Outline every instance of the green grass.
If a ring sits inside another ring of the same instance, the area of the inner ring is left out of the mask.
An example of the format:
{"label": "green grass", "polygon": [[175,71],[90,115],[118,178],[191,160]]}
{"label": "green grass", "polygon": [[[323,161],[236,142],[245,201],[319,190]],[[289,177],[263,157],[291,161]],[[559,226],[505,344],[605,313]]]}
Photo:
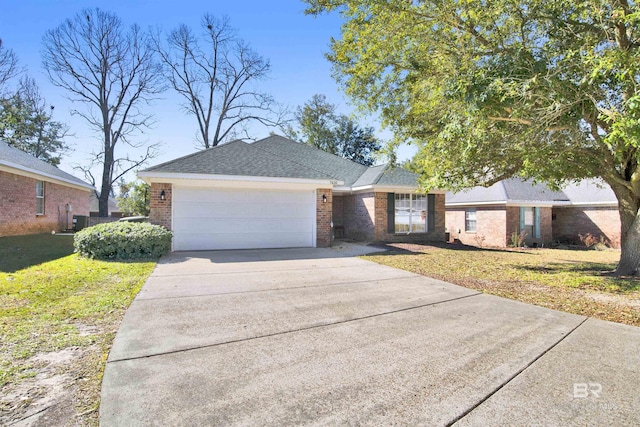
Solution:
{"label": "green grass", "polygon": [[398,249],[392,253],[370,256],[364,258],[383,264],[410,271],[485,292],[547,307],[617,322],[640,326],[640,309],[629,302],[633,299],[638,300],[640,296],[640,281],[636,278],[616,278],[611,275],[619,259],[619,251],[560,250],[552,249],[526,250],[506,250],[482,249],[457,245],[428,246],[392,245]]}
{"label": "green grass", "polygon": [[67,256],[73,252],[73,236],[61,235],[40,234],[39,235],[0,237],[0,273],[12,273],[25,268]]}
{"label": "green grass", "polygon": [[96,349],[74,367],[75,375],[82,379],[83,393],[90,393],[77,401],[85,401],[82,411],[98,408],[100,383],[105,360],[118,326],[125,311],[155,266],[155,261],[129,262],[109,262],[84,259],[72,253],[73,236],[38,235],[40,236],[0,237],[0,387],[18,382],[37,373],[29,359],[37,354],[61,350],[67,348]]}

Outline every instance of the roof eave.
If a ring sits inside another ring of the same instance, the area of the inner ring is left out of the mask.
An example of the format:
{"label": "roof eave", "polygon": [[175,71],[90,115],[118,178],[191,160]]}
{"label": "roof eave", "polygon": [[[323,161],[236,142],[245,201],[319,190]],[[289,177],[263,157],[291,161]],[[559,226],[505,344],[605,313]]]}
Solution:
{"label": "roof eave", "polygon": [[18,164],[4,160],[0,160],[0,170],[37,179],[45,178],[48,181],[76,188],[91,191],[96,188],[87,183],[74,181],[61,177],[40,171]]}
{"label": "roof eave", "polygon": [[293,178],[285,177],[250,176],[240,175],[202,174],[145,171],[144,171],[140,171],[137,175],[147,183],[171,183],[193,181],[200,181],[222,183],[228,183],[237,182],[261,184],[261,183],[278,184],[294,184],[316,186],[319,188],[328,186],[333,187],[337,185],[344,185],[343,181],[328,179]]}
{"label": "roof eave", "polygon": [[[351,191],[355,192],[368,191],[366,190],[377,192],[416,192],[420,189],[417,185],[413,186],[401,185],[376,185],[369,185],[356,187],[352,187]],[[446,191],[437,189],[428,191],[429,194],[446,194]]]}

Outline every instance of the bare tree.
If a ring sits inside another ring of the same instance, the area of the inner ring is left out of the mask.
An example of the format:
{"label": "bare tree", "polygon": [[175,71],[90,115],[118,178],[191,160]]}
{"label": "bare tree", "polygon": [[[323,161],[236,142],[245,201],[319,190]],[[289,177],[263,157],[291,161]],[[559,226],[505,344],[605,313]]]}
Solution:
{"label": "bare tree", "polygon": [[0,94],[2,94],[3,89],[6,82],[20,73],[21,71],[18,66],[18,60],[16,55],[13,50],[4,48],[3,45],[2,39],[0,39]]}
{"label": "bare tree", "polygon": [[164,66],[164,71],[173,88],[186,99],[184,106],[185,110],[196,117],[198,125],[197,139],[206,149],[237,135],[251,121],[256,121],[268,126],[279,126],[287,114],[283,108],[277,112],[278,106],[272,96],[259,90],[254,86],[257,82],[266,78],[270,70],[270,63],[250,48],[245,42],[238,38],[234,29],[230,27],[228,17],[219,20],[207,14],[202,19],[203,34],[199,38],[187,25],[181,25],[169,33],[164,46],[158,33],[154,39],[155,47]]}
{"label": "bare tree", "polygon": [[[135,148],[141,148],[145,143],[134,141],[134,137],[152,124],[152,116],[143,110],[164,88],[159,64],[155,60],[155,55],[148,38],[136,24],[127,29],[116,15],[96,8],[84,10],[54,29],[47,31],[43,39],[43,64],[52,83],[66,90],[71,101],[83,103],[87,108],[73,110],[72,114],[80,115],[100,135],[101,147],[94,155],[93,162],[103,166],[100,183],[99,216],[108,216],[108,198],[114,182],[131,170],[140,166],[155,155],[155,145],[147,146],[145,154],[135,159],[116,156],[116,146],[121,142]],[[90,172],[91,167],[82,168],[94,185],[96,181]]]}

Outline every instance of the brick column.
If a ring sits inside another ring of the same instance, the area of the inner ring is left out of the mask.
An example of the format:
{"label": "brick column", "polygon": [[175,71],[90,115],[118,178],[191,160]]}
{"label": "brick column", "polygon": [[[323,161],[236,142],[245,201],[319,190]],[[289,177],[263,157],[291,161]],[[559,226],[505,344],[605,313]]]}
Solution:
{"label": "brick column", "polygon": [[[172,201],[172,184],[162,183],[151,183],[150,214],[150,222],[164,227],[169,230],[171,230]],[[161,193],[164,189],[165,195],[165,200],[161,200]]]}
{"label": "brick column", "polygon": [[[332,198],[332,189],[316,189],[316,247],[328,247],[331,245],[332,237],[332,227],[331,229],[333,199]],[[323,195],[326,196],[326,202],[323,202]]]}

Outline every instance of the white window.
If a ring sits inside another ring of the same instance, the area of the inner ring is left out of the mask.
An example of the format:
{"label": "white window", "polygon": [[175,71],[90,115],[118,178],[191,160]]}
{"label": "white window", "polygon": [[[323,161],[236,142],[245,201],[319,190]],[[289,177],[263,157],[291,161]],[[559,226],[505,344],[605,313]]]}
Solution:
{"label": "white window", "polygon": [[395,193],[395,233],[405,233],[414,232],[423,233],[427,231],[427,198],[425,195],[409,194],[401,194]]}
{"label": "white window", "polygon": [[44,182],[42,181],[36,181],[36,215],[44,215],[45,211],[45,203]]}
{"label": "white window", "polygon": [[468,232],[475,232],[477,231],[476,208],[467,208],[465,212],[465,231]]}

